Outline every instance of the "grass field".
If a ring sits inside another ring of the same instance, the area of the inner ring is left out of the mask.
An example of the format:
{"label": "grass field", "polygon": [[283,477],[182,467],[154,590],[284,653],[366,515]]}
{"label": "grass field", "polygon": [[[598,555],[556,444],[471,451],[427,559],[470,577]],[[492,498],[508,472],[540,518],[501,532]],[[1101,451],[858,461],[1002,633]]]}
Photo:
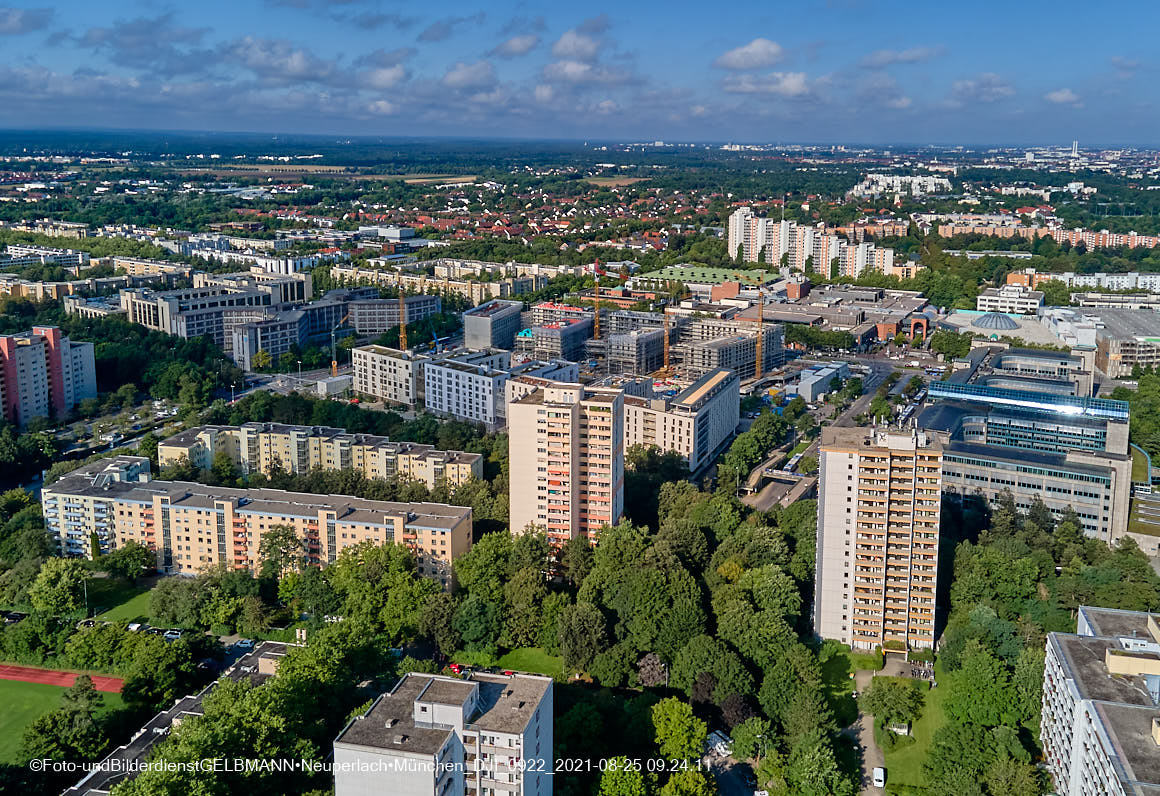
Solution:
{"label": "grass field", "polygon": [[499,658],[497,664],[500,668],[551,676],[561,673],[563,666],[561,657],[549,655],[540,648],[523,648],[512,650]]}
{"label": "grass field", "polygon": [[[891,752],[885,752],[885,762],[891,784],[919,787],[925,786],[921,768],[934,733],[947,722],[943,704],[944,700],[950,690],[944,686],[926,691],[924,704],[921,716],[912,726],[912,735],[915,739],[915,744],[903,747]],[[940,668],[936,666],[936,680],[944,679]]]}
{"label": "grass field", "polygon": [[90,611],[94,616],[99,615],[107,619],[134,618],[132,617],[108,617],[103,615],[120,609],[144,596],[144,610],[148,610],[148,589],[131,585],[120,579],[112,578],[88,578],[86,586]]}
{"label": "grass field", "polygon": [[[122,593],[119,601],[109,603],[110,606],[103,613],[99,614],[97,618],[108,621],[148,621],[150,617],[150,606],[151,590],[132,589]],[[91,584],[90,586],[90,598],[91,604],[96,605],[91,599]]]}
{"label": "grass field", "polygon": [[[59,707],[62,693],[67,689],[57,686],[0,680],[0,703],[4,706],[0,713],[0,763],[14,763],[18,761],[18,754],[21,738],[25,728],[38,717]],[[124,706],[121,697],[116,694],[105,693],[103,711],[107,712]]]}

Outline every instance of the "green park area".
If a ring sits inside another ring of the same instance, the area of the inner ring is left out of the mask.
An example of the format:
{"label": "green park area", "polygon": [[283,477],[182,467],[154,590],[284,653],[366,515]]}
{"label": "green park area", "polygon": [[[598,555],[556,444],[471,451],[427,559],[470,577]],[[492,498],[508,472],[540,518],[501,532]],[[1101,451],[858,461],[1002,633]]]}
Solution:
{"label": "green park area", "polygon": [[[68,689],[59,686],[4,680],[0,680],[0,723],[0,763],[19,763],[19,750],[22,736],[26,727],[39,717],[61,706],[61,696]],[[124,706],[120,694],[102,693],[103,703],[102,712],[106,713]]]}
{"label": "green park area", "polygon": [[[948,722],[943,704],[950,691],[946,686],[924,690],[924,700],[921,715],[911,726],[911,736],[915,742],[911,744],[901,744],[894,749],[884,753],[887,771],[890,784],[915,788],[925,788],[926,784],[921,770],[935,732]],[[936,667],[936,682],[938,678],[939,667]]]}

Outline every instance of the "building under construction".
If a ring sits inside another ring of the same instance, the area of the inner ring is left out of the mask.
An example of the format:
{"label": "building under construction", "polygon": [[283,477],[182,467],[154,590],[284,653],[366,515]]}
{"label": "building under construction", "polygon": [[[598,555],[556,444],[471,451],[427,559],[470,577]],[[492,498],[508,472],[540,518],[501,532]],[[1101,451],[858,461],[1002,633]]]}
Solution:
{"label": "building under construction", "polygon": [[586,343],[587,358],[598,361],[598,371],[607,374],[621,373],[636,376],[642,376],[654,373],[663,367],[665,350],[664,339],[667,326],[670,346],[678,340],[679,327],[685,323],[683,319],[667,324],[663,314],[632,311],[616,311],[608,314],[604,321],[607,334],[601,339],[592,339]]}
{"label": "building under construction", "polygon": [[[711,371],[722,368],[733,370],[743,379],[751,379],[757,375],[758,341],[758,327],[751,323],[713,319],[692,321],[682,329],[679,343],[672,347],[671,357],[676,370],[688,378],[697,378]],[[761,355],[762,362],[761,373],[768,373],[784,365],[783,326],[776,324],[764,324],[760,327],[762,336]]]}

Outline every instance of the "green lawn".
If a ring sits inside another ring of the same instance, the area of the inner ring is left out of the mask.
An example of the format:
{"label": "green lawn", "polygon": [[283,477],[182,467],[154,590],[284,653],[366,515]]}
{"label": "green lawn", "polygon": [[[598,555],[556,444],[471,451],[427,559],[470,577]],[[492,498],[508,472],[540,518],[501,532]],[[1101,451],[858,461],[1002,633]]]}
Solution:
{"label": "green lawn", "polygon": [[522,648],[512,650],[501,657],[496,664],[501,668],[524,672],[553,676],[561,673],[563,669],[562,657],[549,655],[540,648]]}
{"label": "green lawn", "polygon": [[93,614],[111,622],[122,620],[134,621],[148,614],[148,590],[138,586],[131,586],[119,578],[88,578],[88,605]]}
{"label": "green lawn", "polygon": [[805,451],[810,445],[812,441],[807,439],[799,443],[792,449],[788,452],[787,456],[791,458],[796,455]]}
{"label": "green lawn", "polygon": [[[0,713],[0,763],[18,763],[18,753],[23,730],[36,718],[60,706],[61,696],[66,689],[58,686],[0,680],[0,703],[4,706]],[[103,711],[107,712],[124,706],[119,694],[102,693],[104,700]]]}
{"label": "green lawn", "polygon": [[[890,783],[918,787],[925,787],[921,768],[934,733],[945,724],[947,720],[943,706],[944,699],[949,693],[949,688],[943,686],[926,691],[922,715],[912,726],[912,734],[916,741],[913,745],[902,747],[892,752],[885,752],[885,761]],[[945,676],[940,667],[936,666],[936,680],[942,680]]]}

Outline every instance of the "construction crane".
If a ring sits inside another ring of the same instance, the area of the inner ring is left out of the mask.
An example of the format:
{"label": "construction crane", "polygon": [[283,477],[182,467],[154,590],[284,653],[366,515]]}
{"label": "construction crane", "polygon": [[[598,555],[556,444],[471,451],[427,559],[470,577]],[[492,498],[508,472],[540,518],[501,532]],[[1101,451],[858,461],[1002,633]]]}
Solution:
{"label": "construction crane", "polygon": [[759,288],[757,324],[756,355],[755,368],[755,380],[761,380],[763,373],[763,325],[764,303],[764,295]]}
{"label": "construction crane", "polygon": [[407,347],[406,326],[407,322],[406,317],[406,305],[405,301],[406,297],[404,292],[400,287],[399,298],[399,326],[400,330],[399,335],[399,347],[401,351],[406,351]]}
{"label": "construction crane", "polygon": [[599,273],[596,274],[594,284],[594,306],[595,310],[594,325],[594,339],[600,339],[600,318],[599,295],[600,280]]}
{"label": "construction crane", "polygon": [[336,331],[346,323],[349,317],[349,312],[342,317],[342,318],[332,329],[330,335],[332,355],[331,368],[331,373],[332,377],[337,376],[337,372],[338,366],[336,354]]}

